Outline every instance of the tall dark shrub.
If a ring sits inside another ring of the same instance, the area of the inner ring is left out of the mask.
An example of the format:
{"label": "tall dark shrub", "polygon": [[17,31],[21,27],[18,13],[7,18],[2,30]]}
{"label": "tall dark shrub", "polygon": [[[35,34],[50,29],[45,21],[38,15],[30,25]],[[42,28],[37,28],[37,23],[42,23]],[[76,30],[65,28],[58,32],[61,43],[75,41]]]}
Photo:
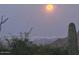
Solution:
{"label": "tall dark shrub", "polygon": [[70,23],[69,25],[68,32],[68,52],[70,55],[74,55],[77,54],[77,39],[76,28],[74,23]]}

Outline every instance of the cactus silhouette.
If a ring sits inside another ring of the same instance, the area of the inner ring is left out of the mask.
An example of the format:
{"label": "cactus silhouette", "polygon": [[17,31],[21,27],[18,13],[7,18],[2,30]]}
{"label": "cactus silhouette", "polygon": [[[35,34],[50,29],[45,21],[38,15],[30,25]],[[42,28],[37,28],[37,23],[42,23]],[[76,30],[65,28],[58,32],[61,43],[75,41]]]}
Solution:
{"label": "cactus silhouette", "polygon": [[1,31],[2,27],[2,23],[3,25],[8,19],[9,18],[3,19],[3,16],[1,16],[0,28],[0,33]]}
{"label": "cactus silhouette", "polygon": [[70,23],[69,25],[68,32],[68,52],[70,55],[74,55],[77,54],[77,39],[76,28],[74,23]]}

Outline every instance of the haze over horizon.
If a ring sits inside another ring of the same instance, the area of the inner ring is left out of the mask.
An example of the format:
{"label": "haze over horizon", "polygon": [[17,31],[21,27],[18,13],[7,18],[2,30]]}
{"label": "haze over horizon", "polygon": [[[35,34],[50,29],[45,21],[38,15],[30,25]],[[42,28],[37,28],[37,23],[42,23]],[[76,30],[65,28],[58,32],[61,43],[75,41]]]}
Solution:
{"label": "haze over horizon", "polygon": [[0,5],[0,16],[8,17],[9,19],[6,23],[2,25],[2,28],[1,35],[4,35],[2,36],[9,34],[7,33],[12,33],[12,35],[16,35],[20,33],[21,32],[28,32],[32,26],[33,28],[33,29],[31,33],[31,36],[39,36],[37,37],[43,36],[41,37],[45,36],[49,37],[56,36],[67,36],[67,34],[68,26],[70,22],[74,22],[76,26],[77,32],[79,29],[79,5],[72,4],[70,5],[66,4],[68,5],[64,4],[56,4],[55,7],[54,11],[53,11],[50,13],[46,13],[45,8],[44,10],[45,4],[36,4],[32,5],[32,4],[19,5],[17,4],[13,5],[9,4],[11,5]]}

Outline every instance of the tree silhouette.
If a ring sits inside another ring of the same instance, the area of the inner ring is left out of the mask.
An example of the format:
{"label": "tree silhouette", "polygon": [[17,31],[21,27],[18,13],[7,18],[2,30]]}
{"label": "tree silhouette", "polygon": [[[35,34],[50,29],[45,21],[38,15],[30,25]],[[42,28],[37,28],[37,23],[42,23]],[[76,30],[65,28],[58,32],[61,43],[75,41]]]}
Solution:
{"label": "tree silhouette", "polygon": [[1,17],[0,27],[0,31],[1,33],[2,25],[3,24],[8,20],[8,16],[5,20],[2,15]]}

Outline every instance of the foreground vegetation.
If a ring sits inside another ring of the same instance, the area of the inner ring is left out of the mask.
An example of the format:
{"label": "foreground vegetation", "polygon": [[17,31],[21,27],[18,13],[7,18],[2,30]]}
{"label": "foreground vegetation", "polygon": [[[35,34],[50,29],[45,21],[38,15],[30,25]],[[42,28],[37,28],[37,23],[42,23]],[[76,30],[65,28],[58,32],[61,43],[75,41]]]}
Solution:
{"label": "foreground vegetation", "polygon": [[9,38],[11,39],[5,38],[5,43],[0,40],[0,54],[3,55],[3,54],[6,55],[59,55],[68,54],[67,50],[66,50],[62,48],[54,48],[47,45],[43,46],[44,45],[37,45],[32,43],[34,42],[29,41],[28,34],[27,33],[23,35],[25,36],[23,37],[18,37],[20,38],[15,37]]}

